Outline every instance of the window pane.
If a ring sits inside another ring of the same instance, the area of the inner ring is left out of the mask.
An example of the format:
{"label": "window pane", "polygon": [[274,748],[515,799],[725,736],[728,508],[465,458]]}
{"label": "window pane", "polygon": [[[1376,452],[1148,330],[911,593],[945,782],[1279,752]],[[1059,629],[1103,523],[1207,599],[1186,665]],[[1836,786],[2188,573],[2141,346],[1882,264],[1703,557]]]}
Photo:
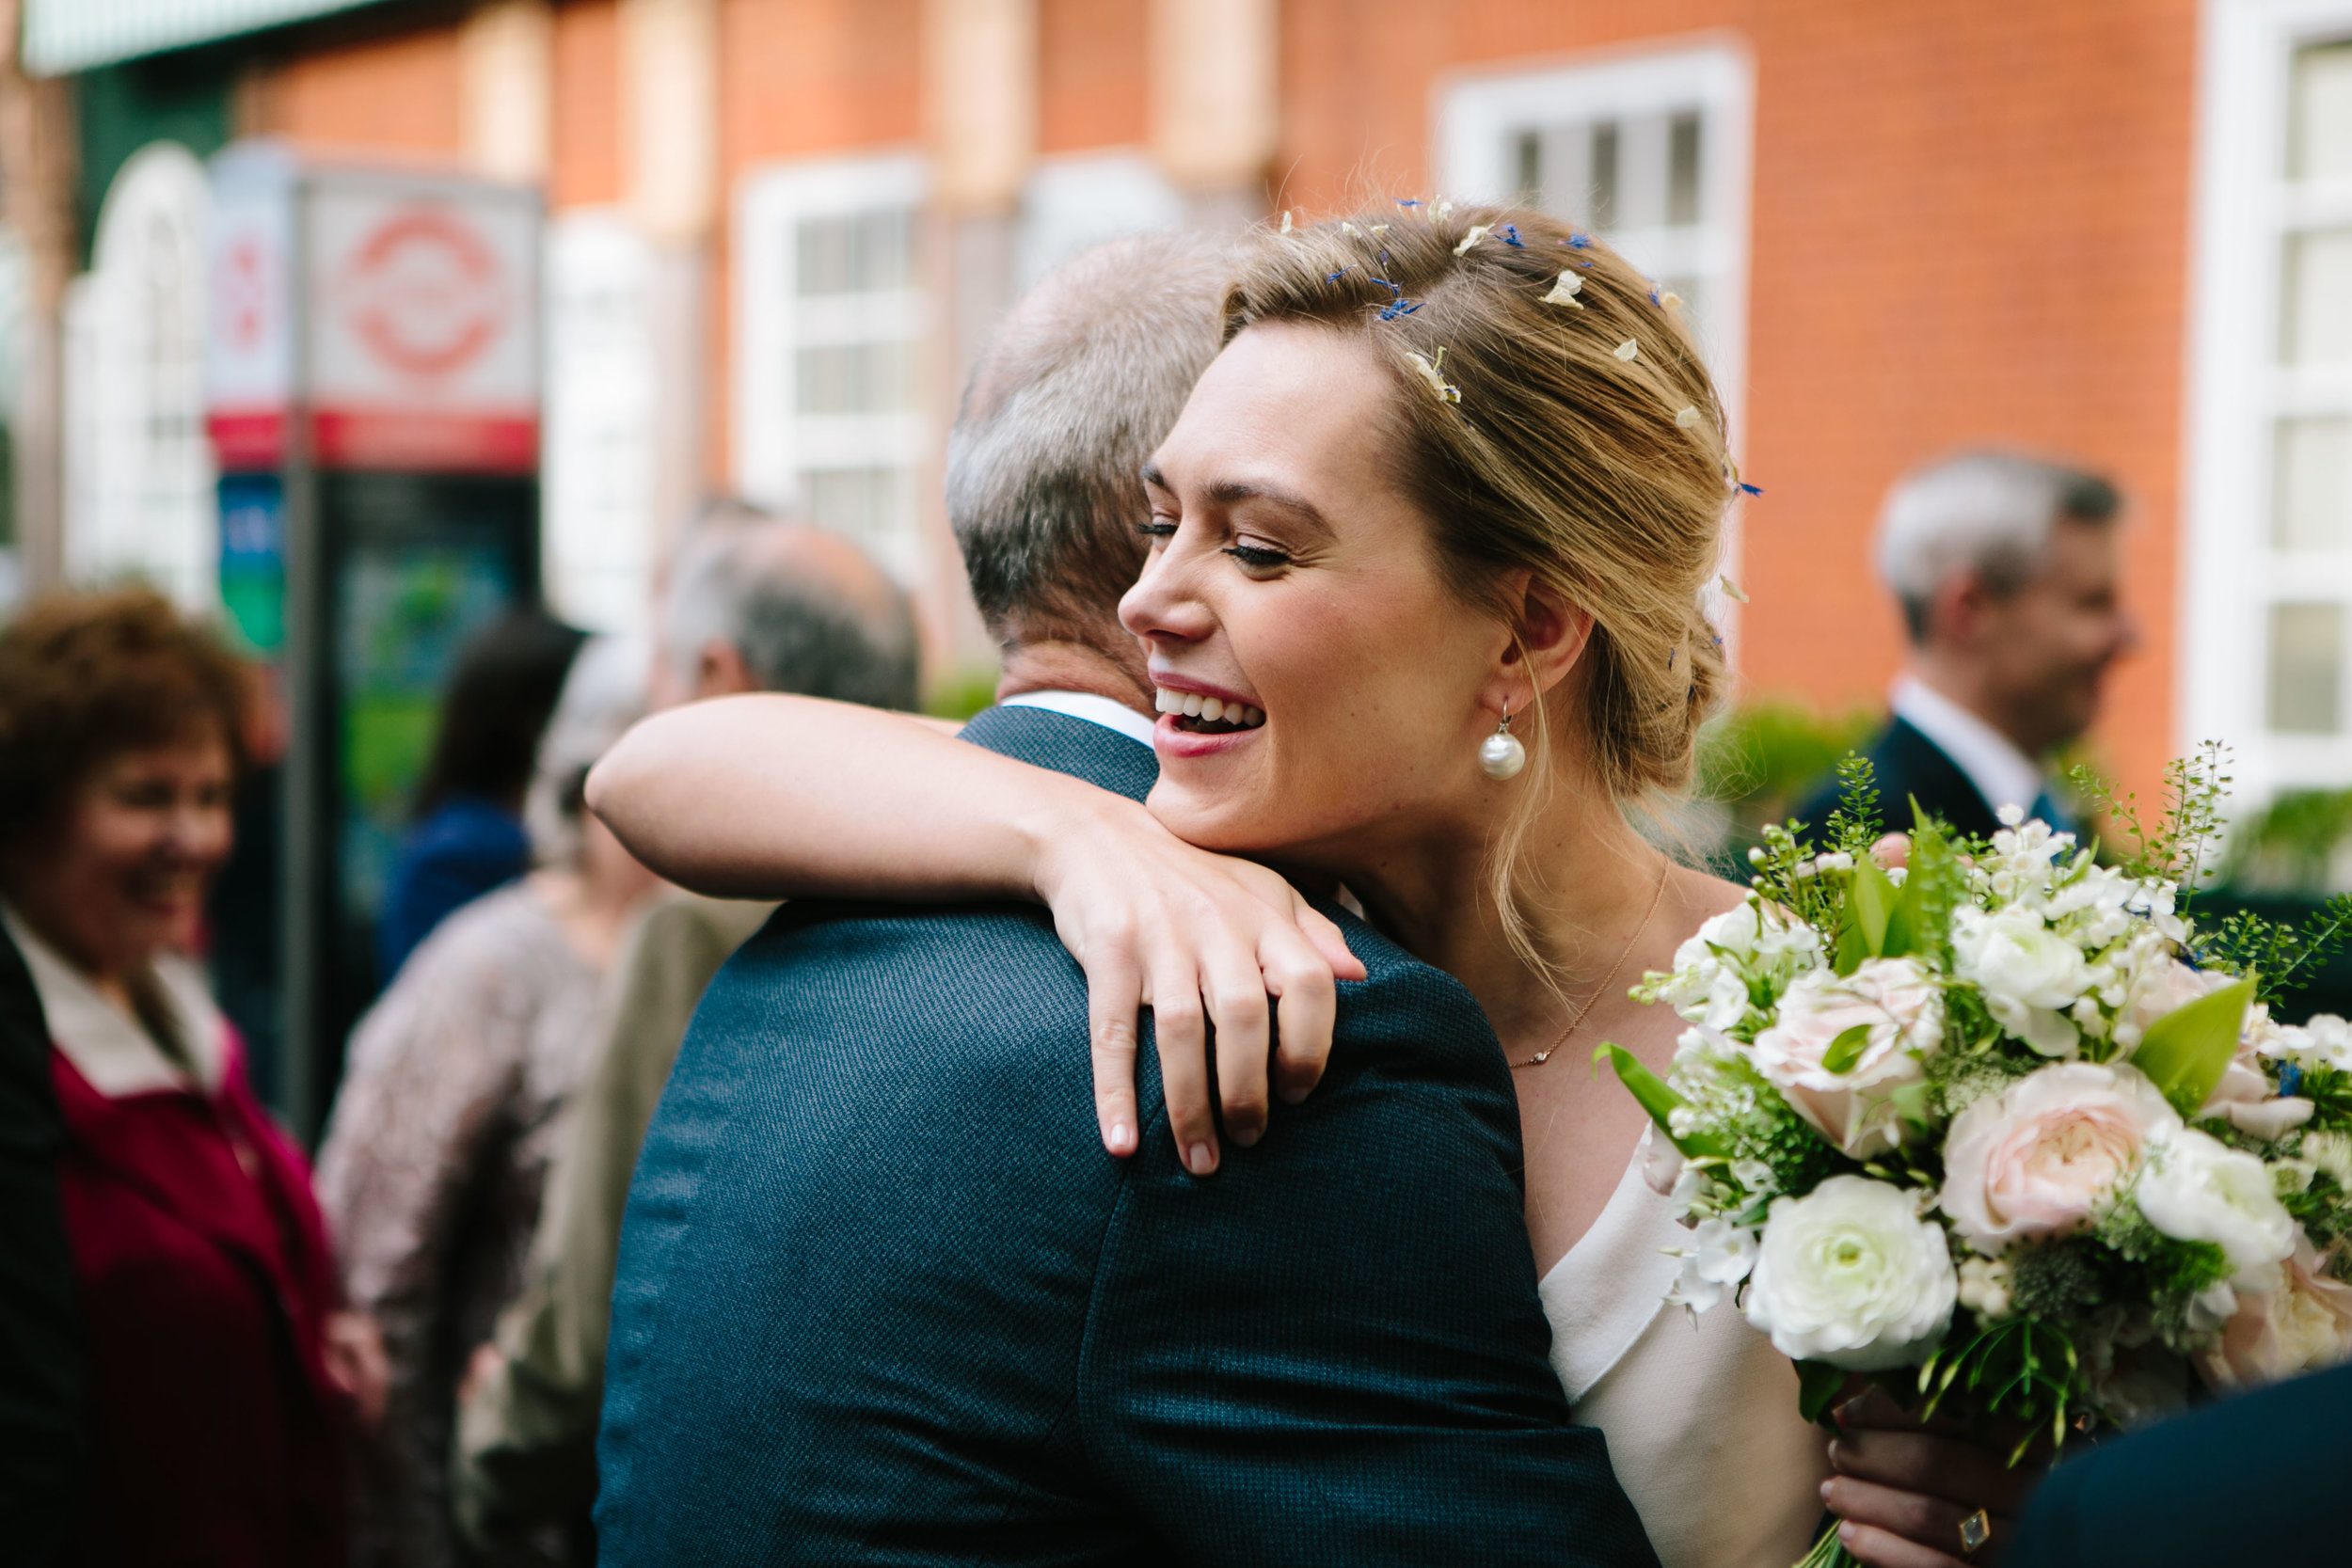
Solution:
{"label": "window pane", "polygon": [[806,220],[797,226],[797,292],[803,297],[893,290],[906,286],[909,275],[909,215],[904,210],[892,209]]}
{"label": "window pane", "polygon": [[2331,230],[2294,235],[2288,243],[2281,351],[2287,361],[2305,364],[2352,361],[2352,230]]}
{"label": "window pane", "polygon": [[2330,735],[2340,730],[2339,699],[2343,607],[2331,604],[2288,604],[2271,608],[2269,705],[2269,724],[2275,731]]}
{"label": "window pane", "polygon": [[2352,505],[2352,418],[2312,418],[2284,420],[2277,427],[2273,527],[2273,543],[2282,550],[2342,549],[2352,533],[2347,511]]}
{"label": "window pane", "polygon": [[1620,143],[1619,127],[1613,121],[1594,125],[1590,134],[1590,203],[1589,221],[1595,229],[1605,231],[1615,226],[1618,208],[1619,161]]}
{"label": "window pane", "polygon": [[906,470],[893,468],[811,471],[805,475],[809,512],[813,522],[871,547],[882,547],[911,530],[910,499],[914,490]]}
{"label": "window pane", "polygon": [[1520,132],[1516,138],[1515,157],[1518,200],[1528,203],[1539,203],[1543,187],[1542,138],[1536,132]]}
{"label": "window pane", "polygon": [[796,357],[796,407],[801,414],[858,414],[894,411],[908,406],[908,368],[911,345],[902,342],[815,345],[799,349]]}
{"label": "window pane", "polygon": [[2295,65],[2293,127],[2289,158],[2289,174],[2297,179],[2352,178],[2352,41],[2301,48],[2296,54]]}
{"label": "window pane", "polygon": [[1701,221],[1701,120],[1694,112],[1676,115],[1670,121],[1667,220],[1670,225],[1691,225]]}

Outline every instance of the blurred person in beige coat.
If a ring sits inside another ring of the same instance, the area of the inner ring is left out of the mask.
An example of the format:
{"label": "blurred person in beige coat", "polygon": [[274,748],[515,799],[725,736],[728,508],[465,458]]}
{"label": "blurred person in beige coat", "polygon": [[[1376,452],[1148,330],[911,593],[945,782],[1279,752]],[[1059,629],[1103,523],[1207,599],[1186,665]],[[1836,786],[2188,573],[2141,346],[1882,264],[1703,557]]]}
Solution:
{"label": "blurred person in beige coat", "polygon": [[[618,1236],[636,1155],[696,1005],[713,974],[775,908],[673,892],[644,912],[613,965],[609,1014],[585,1070],[569,1132],[552,1167],[519,1298],[500,1317],[494,1338],[474,1352],[452,1455],[452,1498],[458,1528],[471,1545],[499,1561],[555,1561],[585,1540],[596,1484],[595,1450]],[[673,569],[651,680],[656,708],[728,693],[770,689],[905,710],[916,703],[917,642],[910,606],[899,589],[845,539],[777,521],[739,502],[719,502],[696,524]]]}

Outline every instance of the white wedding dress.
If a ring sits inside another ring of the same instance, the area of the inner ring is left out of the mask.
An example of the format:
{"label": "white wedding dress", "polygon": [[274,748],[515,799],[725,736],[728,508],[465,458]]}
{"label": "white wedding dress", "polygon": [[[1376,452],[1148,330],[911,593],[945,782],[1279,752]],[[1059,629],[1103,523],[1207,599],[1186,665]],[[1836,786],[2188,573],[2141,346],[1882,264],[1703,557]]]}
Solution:
{"label": "white wedding dress", "polygon": [[1602,1430],[1615,1473],[1641,1516],[1663,1568],[1790,1568],[1808,1551],[1823,1513],[1819,1485],[1829,1475],[1825,1433],[1800,1418],[1795,1369],[1727,1300],[1697,1317],[1662,1302],[1679,1269],[1664,1250],[1684,1244],[1689,1233],[1675,1223],[1673,1205],[1646,1182],[1646,1134],[1599,1218],[1541,1281],[1542,1302],[1552,1330],[1551,1360],[1580,1422]]}

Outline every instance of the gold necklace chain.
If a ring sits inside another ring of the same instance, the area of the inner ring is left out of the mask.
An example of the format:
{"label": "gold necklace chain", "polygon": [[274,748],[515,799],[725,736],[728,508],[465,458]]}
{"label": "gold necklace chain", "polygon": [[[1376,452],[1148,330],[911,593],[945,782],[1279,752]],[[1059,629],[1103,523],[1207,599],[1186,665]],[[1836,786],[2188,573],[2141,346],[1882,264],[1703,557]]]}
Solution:
{"label": "gold necklace chain", "polygon": [[1661,868],[1652,898],[1643,920],[1633,928],[1612,968],[1549,1047],[1524,1060],[1510,1063],[1512,1069],[1540,1066],[1552,1056],[1574,1034],[1608,990],[1641,936],[1654,918],[1660,905],[1672,865],[1671,860],[1661,856]]}

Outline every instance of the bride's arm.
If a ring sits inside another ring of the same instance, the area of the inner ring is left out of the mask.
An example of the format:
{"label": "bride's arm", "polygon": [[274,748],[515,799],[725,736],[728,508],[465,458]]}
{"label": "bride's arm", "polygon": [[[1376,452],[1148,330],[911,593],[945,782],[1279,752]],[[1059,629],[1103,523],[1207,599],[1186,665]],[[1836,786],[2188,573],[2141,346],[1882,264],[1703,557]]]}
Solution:
{"label": "bride's arm", "polygon": [[1247,1147],[1262,1133],[1266,1115],[1270,1023],[1279,1021],[1273,1085],[1294,1101],[1312,1087],[1327,1056],[1336,1002],[1332,978],[1363,974],[1336,928],[1273,870],[1184,845],[1133,801],[1067,775],[1031,767],[880,710],[795,696],[758,694],[694,703],[642,721],[599,762],[587,782],[587,803],[643,863],[679,885],[722,897],[842,897],[914,901],[1016,897],[1047,903],[1062,941],[1087,973],[1097,1112],[1106,1148],[1121,1155],[1136,1148],[1138,1122],[1133,1085],[1138,1006],[1151,1004],[1171,1129],[1189,1169],[1206,1175],[1218,1157],[1206,1073],[1211,1024],[1227,1133]]}

